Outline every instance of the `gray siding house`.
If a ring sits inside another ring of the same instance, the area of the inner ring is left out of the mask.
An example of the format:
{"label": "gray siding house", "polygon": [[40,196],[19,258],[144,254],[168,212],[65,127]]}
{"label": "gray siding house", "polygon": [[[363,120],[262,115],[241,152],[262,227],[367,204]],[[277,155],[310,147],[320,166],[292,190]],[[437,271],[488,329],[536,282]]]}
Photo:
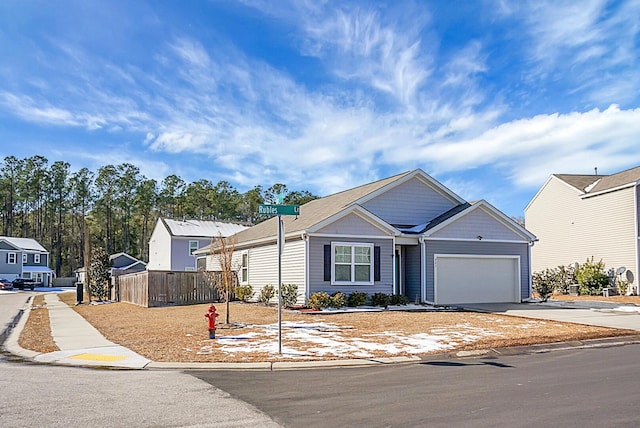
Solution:
{"label": "gray siding house", "polygon": [[49,252],[34,239],[0,236],[0,277],[12,280],[19,278],[26,278],[33,279],[44,286],[51,286],[54,272],[48,267],[49,261]]}
{"label": "gray siding house", "polygon": [[247,228],[247,226],[224,222],[196,220],[176,220],[164,218],[159,218],[151,235],[149,245],[149,261],[147,265],[147,270],[186,271],[196,271],[197,267],[194,252],[198,249],[210,245],[213,238],[230,236]]}
{"label": "gray siding house", "polygon": [[[283,216],[285,243],[282,256],[282,282],[298,284],[300,303],[316,292],[324,291],[330,294],[338,291],[348,294],[355,292],[401,294],[413,301],[444,305],[487,302],[520,302],[531,297],[530,249],[537,237],[484,200],[468,203],[422,170],[418,169],[315,200],[301,206],[299,216]],[[256,293],[267,284],[277,286],[277,217],[235,234],[235,256],[241,282],[251,285]],[[208,255],[207,268],[215,271],[216,255]],[[199,253],[205,254],[210,250],[203,248]]]}

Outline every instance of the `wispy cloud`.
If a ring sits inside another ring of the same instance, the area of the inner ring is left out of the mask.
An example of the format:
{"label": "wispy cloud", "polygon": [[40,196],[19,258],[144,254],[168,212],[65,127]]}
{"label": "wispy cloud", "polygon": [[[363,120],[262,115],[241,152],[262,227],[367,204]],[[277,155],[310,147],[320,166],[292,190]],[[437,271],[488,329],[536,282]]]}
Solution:
{"label": "wispy cloud", "polygon": [[508,171],[517,186],[536,187],[552,173],[590,173],[594,167],[600,167],[600,171],[614,171],[628,164],[628,158],[640,158],[640,148],[637,143],[637,136],[640,132],[640,109],[622,110],[617,106],[613,105],[603,111],[596,109],[582,113],[540,115],[503,124],[489,130],[473,139],[458,141],[449,141],[432,145],[421,153],[421,157],[429,160],[443,172],[459,170],[487,165],[499,165]]}
{"label": "wispy cloud", "polygon": [[599,105],[603,103],[620,103],[630,101],[634,96],[629,88],[640,83],[637,71],[640,61],[637,54],[637,39],[640,29],[637,18],[640,14],[640,3],[636,1],[613,2],[605,0],[588,0],[576,2],[570,0],[558,1],[535,1],[521,2],[504,11],[503,16],[508,16],[524,22],[525,34],[531,39],[531,43],[523,42],[523,47],[528,51],[533,68],[530,74],[534,79],[550,79],[562,81],[584,96],[585,100],[592,105]]}

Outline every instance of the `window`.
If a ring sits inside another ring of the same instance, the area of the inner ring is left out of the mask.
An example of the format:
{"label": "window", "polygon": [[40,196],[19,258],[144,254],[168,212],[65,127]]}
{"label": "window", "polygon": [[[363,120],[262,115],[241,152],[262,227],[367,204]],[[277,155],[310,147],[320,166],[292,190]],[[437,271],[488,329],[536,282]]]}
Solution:
{"label": "window", "polygon": [[27,253],[23,253],[22,256],[22,260],[23,264],[26,264],[28,261],[28,257]]}
{"label": "window", "polygon": [[241,283],[246,284],[248,281],[248,252],[247,254],[246,252],[242,254],[241,276]]}
{"label": "window", "polygon": [[199,241],[195,240],[190,240],[189,243],[189,254],[193,256],[193,252],[199,248]]}
{"label": "window", "polygon": [[373,244],[332,243],[333,273],[332,283],[337,284],[373,284],[374,273],[373,254]]}
{"label": "window", "polygon": [[17,260],[17,256],[15,252],[9,252],[7,256],[7,263],[10,264],[16,264]]}
{"label": "window", "polygon": [[39,264],[40,262],[40,254],[34,254],[34,264]]}

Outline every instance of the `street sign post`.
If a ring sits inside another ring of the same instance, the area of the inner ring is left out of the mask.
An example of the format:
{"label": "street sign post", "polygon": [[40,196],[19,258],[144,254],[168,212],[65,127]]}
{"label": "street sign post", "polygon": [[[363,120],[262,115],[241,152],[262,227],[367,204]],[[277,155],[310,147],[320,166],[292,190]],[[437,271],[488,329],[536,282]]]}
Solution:
{"label": "street sign post", "polygon": [[278,353],[282,355],[282,271],[281,267],[282,267],[281,259],[284,246],[284,227],[281,215],[293,215],[298,216],[300,213],[300,205],[261,204],[258,208],[258,214],[267,215],[277,215],[278,219],[277,244],[278,256]]}

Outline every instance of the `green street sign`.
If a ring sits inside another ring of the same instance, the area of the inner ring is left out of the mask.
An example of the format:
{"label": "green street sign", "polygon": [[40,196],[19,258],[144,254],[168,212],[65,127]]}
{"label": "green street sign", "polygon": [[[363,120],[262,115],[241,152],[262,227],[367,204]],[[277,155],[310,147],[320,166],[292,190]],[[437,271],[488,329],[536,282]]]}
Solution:
{"label": "green street sign", "polygon": [[263,204],[265,205],[259,205],[258,214],[267,215],[293,215],[298,216],[300,213],[300,205],[269,205]]}

